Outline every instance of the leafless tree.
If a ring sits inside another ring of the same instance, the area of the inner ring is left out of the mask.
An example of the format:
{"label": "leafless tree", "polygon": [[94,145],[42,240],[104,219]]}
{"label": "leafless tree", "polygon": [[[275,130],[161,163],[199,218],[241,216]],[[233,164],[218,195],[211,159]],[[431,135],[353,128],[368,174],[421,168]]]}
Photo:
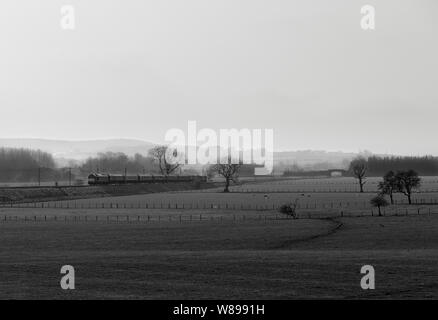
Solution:
{"label": "leafless tree", "polygon": [[168,158],[172,157],[177,158],[177,150],[169,150],[167,146],[163,145],[159,145],[149,150],[149,156],[153,158],[158,164],[161,174],[166,176],[171,174],[183,165],[179,162],[175,163]]}
{"label": "leafless tree", "polygon": [[365,185],[366,181],[365,176],[367,172],[367,160],[364,158],[360,157],[353,160],[350,165],[350,170],[352,173],[358,180],[360,188],[360,192],[362,193],[364,192],[363,187]]}
{"label": "leafless tree", "polygon": [[223,177],[225,180],[225,185],[224,192],[229,192],[229,187],[231,182],[237,183],[238,181],[239,171],[241,167],[241,164],[232,163],[230,158],[229,158],[227,163],[223,164],[217,164],[210,167],[210,173],[216,173]]}

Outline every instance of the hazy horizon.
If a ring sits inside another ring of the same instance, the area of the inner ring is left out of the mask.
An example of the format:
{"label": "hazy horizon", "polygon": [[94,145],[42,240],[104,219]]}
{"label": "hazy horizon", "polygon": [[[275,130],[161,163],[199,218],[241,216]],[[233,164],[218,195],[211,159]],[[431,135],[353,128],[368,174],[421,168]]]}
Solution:
{"label": "hazy horizon", "polygon": [[[74,144],[75,143],[85,143],[102,142],[102,143],[115,141],[134,142],[159,145],[165,142],[154,142],[149,140],[145,140],[137,138],[118,138],[116,137],[112,138],[92,139],[76,140],[64,139],[56,140],[58,139],[42,138],[6,138],[0,137],[0,147],[15,147],[10,143],[6,145],[1,143],[5,140],[35,141],[43,141],[61,143],[65,142]],[[298,152],[319,152],[334,153],[357,154],[370,153],[374,155],[402,156],[438,156],[433,154],[394,154],[381,153],[373,152],[373,150],[366,150],[364,149],[348,151],[350,150],[338,150],[316,149],[295,149],[273,150],[277,153]],[[20,144],[17,147],[18,149],[24,145]]]}

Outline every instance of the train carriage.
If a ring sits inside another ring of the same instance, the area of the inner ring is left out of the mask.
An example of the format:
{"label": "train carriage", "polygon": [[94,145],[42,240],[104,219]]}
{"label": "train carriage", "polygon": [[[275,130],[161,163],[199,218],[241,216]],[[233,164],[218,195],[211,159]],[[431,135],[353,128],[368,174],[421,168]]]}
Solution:
{"label": "train carriage", "polygon": [[91,173],[88,177],[88,184],[91,185],[118,184],[151,183],[165,183],[188,182],[207,182],[207,176],[197,176],[193,175],[189,176],[175,176],[153,175],[133,175],[111,174]]}

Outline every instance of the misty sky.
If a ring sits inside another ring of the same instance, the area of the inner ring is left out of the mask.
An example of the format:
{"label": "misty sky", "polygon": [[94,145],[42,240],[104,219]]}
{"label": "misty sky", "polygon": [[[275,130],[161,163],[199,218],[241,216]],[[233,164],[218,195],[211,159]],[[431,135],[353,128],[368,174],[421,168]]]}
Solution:
{"label": "misty sky", "polygon": [[[198,127],[221,128],[274,128],[276,150],[320,149],[349,151],[370,150],[377,153],[420,154],[438,154],[437,136],[438,94],[437,82],[438,70],[438,2],[434,0],[386,0],[382,1],[332,0],[104,0],[72,0],[68,1],[2,0],[0,4],[0,101],[1,115],[0,138],[22,137],[77,140],[108,138],[135,138],[156,142],[163,141],[166,130],[174,127],[186,130],[188,120],[197,120]],[[60,6],[71,3],[76,8],[76,31],[67,31],[60,28]],[[361,5],[372,4],[376,9],[376,31],[363,31],[360,27]]]}

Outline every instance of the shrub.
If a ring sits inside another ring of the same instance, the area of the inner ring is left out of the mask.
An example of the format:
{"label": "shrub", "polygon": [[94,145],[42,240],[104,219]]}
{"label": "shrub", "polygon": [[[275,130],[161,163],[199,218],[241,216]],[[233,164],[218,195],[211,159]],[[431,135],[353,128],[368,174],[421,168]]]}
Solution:
{"label": "shrub", "polygon": [[295,219],[297,219],[298,218],[296,210],[297,209],[298,201],[299,200],[295,200],[295,202],[291,202],[286,204],[281,205],[279,209],[279,212],[291,216]]}

